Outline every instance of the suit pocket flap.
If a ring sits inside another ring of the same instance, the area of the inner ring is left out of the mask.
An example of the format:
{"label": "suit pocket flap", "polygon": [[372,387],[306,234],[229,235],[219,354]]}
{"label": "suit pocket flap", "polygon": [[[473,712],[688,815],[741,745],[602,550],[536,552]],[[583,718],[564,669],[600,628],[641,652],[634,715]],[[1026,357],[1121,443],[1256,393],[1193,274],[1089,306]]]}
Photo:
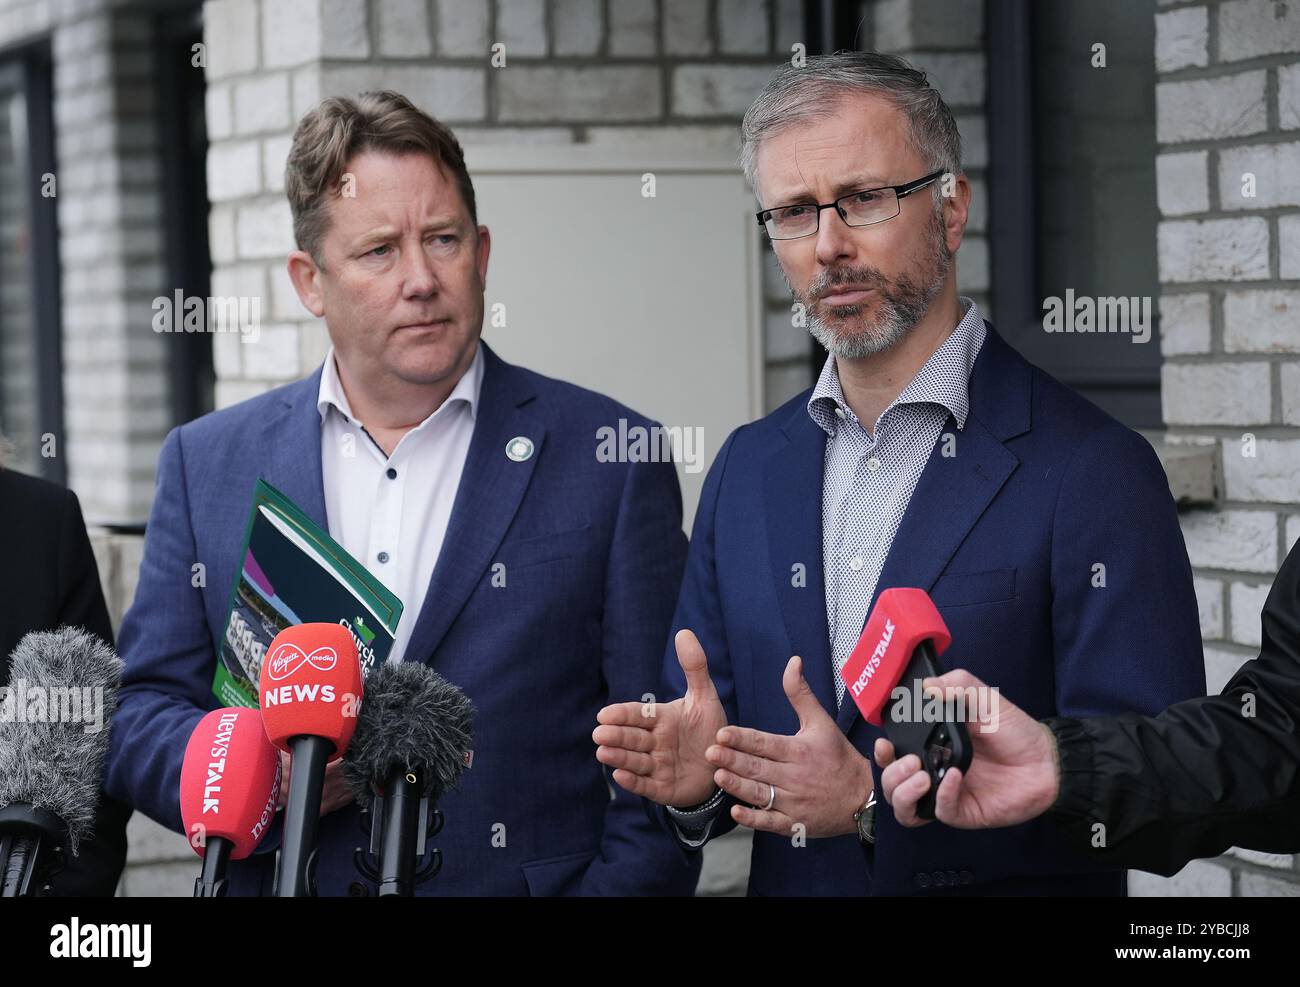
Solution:
{"label": "suit pocket flap", "polygon": [[931,593],[932,601],[939,607],[997,602],[1015,598],[1016,568],[1006,568],[973,573],[948,573],[939,579]]}
{"label": "suit pocket flap", "polygon": [[575,893],[590,863],[597,856],[598,850],[588,850],[556,857],[531,861],[523,864],[522,869],[531,896],[555,896]]}

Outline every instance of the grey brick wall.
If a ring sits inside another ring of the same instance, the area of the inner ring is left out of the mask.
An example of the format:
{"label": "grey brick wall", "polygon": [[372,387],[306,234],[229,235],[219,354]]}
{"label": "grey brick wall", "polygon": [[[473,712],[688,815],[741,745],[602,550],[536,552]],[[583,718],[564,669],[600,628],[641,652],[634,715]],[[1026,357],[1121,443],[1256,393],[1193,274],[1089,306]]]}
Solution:
{"label": "grey brick wall", "polygon": [[[1161,285],[1162,401],[1168,441],[1213,449],[1216,459],[1213,506],[1183,513],[1183,530],[1195,573],[1210,692],[1217,692],[1241,663],[1259,652],[1261,607],[1279,563],[1300,535],[1300,418],[1294,414],[1300,389],[1300,268],[1295,261],[1300,232],[1300,8],[1262,0],[1227,0],[1223,2],[1163,3],[1156,15],[1158,252]],[[1179,895],[1300,894],[1300,878],[1294,856],[1236,851],[1216,860],[1194,862],[1172,879],[1134,874],[1132,893]]]}

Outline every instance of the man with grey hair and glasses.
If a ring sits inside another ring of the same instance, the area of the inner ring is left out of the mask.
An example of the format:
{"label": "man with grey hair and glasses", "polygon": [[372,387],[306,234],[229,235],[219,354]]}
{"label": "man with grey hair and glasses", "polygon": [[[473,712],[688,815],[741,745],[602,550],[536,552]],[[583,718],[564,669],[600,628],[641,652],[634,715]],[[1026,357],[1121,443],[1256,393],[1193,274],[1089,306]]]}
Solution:
{"label": "man with grey hair and glasses", "polygon": [[1098,864],[1038,821],[994,831],[901,827],[876,793],[881,780],[869,754],[882,731],[863,720],[840,676],[882,589],[914,586],[928,591],[953,636],[942,666],[966,668],[1035,717],[1151,713],[1206,691],[1197,613],[1188,559],[1164,473],[1148,442],[1019,356],[956,288],[956,267],[973,193],[961,167],[959,133],[949,109],[921,72],[889,54],[844,52],[779,71],[744,116],[741,161],[759,203],[757,214],[812,334],[830,352],[814,388],[730,436],[711,467],[699,505],[660,698],[669,702],[616,704],[601,710],[593,737],[617,784],[643,797],[687,855],[738,824],[755,829],[749,887],[752,894],[1124,894],[1124,871]]}

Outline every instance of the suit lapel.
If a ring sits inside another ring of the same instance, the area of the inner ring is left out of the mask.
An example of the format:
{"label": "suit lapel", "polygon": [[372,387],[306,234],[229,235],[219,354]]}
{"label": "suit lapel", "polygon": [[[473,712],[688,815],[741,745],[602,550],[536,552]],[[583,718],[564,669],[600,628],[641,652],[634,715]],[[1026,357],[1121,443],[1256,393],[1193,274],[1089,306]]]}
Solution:
{"label": "suit lapel", "polygon": [[[481,341],[485,353],[484,376],[472,439],[443,544],[419,614],[404,615],[402,619],[417,619],[405,658],[429,663],[492,559],[518,509],[540,456],[545,455],[544,442],[546,429],[539,417],[527,406],[536,394],[527,376],[501,359]],[[521,463],[512,460],[505,455],[508,442],[519,435],[532,440],[534,453]]]}
{"label": "suit lapel", "polygon": [[[833,714],[835,701],[825,603],[822,542],[822,488],[826,435],[800,404],[783,429],[786,443],[771,455],[764,467],[764,498],[769,554],[774,585],[792,651],[802,657],[806,681],[826,709]],[[759,675],[774,675],[777,684],[790,655],[777,655],[778,665],[763,664],[768,658],[757,657]],[[802,585],[798,585],[794,565],[804,566]]]}
{"label": "suit lapel", "polygon": [[269,467],[261,477],[287,496],[324,530],[328,530],[323,485],[321,450],[321,427],[317,403],[322,368],[318,368],[315,374],[285,389],[285,410],[268,424],[264,432],[264,441],[270,452]]}
{"label": "suit lapel", "polygon": [[[950,414],[943,431],[956,436],[954,456],[944,456],[942,433],[921,476],[893,542],[872,598],[872,609],[884,588],[915,587],[930,591],[956,551],[1020,462],[1001,440],[1028,429],[1029,397],[1028,365],[989,328],[970,380],[970,412],[961,431]],[[856,704],[847,698],[838,711],[837,722],[846,734],[859,716]]]}

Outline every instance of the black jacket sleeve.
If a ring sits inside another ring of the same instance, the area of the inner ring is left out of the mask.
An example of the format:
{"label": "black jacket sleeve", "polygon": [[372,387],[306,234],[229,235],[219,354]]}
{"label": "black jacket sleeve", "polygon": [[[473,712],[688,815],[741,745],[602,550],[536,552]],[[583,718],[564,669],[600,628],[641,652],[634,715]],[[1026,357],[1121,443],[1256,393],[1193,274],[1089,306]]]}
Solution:
{"label": "black jacket sleeve", "polygon": [[1080,719],[1055,718],[1045,721],[1057,737],[1062,787],[1050,813],[1066,843],[1100,860],[1166,875],[1179,871],[1190,859],[1216,856],[1233,846],[1278,853],[1300,852],[1300,544],[1284,561],[1262,611],[1262,652],[1239,669],[1218,696],[1181,701],[1154,718],[1135,715]]}

